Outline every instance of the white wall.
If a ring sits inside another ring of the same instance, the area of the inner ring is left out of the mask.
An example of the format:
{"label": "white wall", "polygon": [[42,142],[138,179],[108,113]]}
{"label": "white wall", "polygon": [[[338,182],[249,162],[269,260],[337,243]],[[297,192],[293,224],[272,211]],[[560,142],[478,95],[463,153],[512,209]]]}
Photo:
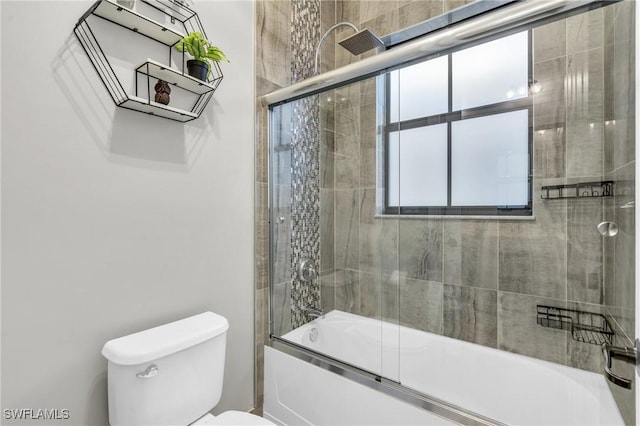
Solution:
{"label": "white wall", "polygon": [[2,408],[69,409],[71,418],[58,424],[73,425],[107,425],[106,362],[100,354],[102,346],[109,339],[211,309],[230,319],[224,397],[214,412],[230,409],[249,410],[253,403],[253,146],[254,110],[253,39],[254,9],[251,1],[223,1],[197,1],[195,6],[210,38],[221,47],[233,62],[222,65],[225,78],[200,119],[183,124],[115,107],[72,32],[75,23],[93,1],[1,1],[2,63],[1,135],[2,139]]}

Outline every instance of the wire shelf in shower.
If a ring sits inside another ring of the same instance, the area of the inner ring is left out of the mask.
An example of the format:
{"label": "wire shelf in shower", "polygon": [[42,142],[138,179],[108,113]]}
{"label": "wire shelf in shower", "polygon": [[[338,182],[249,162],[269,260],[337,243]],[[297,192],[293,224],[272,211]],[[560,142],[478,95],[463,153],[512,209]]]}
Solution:
{"label": "wire shelf in shower", "polygon": [[583,198],[606,197],[614,195],[613,188],[614,181],[597,181],[593,182],[584,182],[572,184],[568,184],[544,186],[541,187],[541,198],[545,200],[560,199]]}
{"label": "wire shelf in shower", "polygon": [[608,321],[605,316],[601,314],[569,309],[553,307],[544,305],[537,305],[537,322],[540,326],[556,329],[570,331],[574,340],[587,343],[600,345],[603,343],[613,344],[614,333]]}

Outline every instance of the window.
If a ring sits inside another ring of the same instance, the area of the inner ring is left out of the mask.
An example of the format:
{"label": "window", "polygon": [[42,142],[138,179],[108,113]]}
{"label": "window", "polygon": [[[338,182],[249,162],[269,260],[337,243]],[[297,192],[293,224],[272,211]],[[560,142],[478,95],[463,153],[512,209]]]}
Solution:
{"label": "window", "polygon": [[424,215],[473,215],[528,216],[532,215],[531,188],[532,110],[528,87],[530,79],[531,55],[529,32],[522,32],[392,71],[386,75],[386,119],[384,129],[385,155],[385,213]]}

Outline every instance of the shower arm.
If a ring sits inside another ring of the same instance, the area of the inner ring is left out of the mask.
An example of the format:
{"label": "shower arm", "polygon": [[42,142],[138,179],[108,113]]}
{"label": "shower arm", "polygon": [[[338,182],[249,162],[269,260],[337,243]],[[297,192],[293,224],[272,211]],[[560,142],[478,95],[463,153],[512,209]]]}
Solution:
{"label": "shower arm", "polygon": [[347,26],[351,28],[356,32],[359,32],[358,28],[353,24],[349,22],[341,22],[334,25],[328,29],[322,37],[316,49],[315,56],[314,75],[317,75],[319,66],[319,61],[320,51],[322,46],[332,31],[342,26]]}
{"label": "shower arm", "polygon": [[488,13],[463,21],[418,38],[381,53],[304,80],[262,96],[261,101],[262,105],[269,106],[282,103],[327,89],[336,87],[340,84],[374,74],[389,68],[466,44],[478,40],[507,31],[515,31],[560,15],[565,16],[579,10],[589,9],[604,4],[602,0],[538,0],[517,2]]}

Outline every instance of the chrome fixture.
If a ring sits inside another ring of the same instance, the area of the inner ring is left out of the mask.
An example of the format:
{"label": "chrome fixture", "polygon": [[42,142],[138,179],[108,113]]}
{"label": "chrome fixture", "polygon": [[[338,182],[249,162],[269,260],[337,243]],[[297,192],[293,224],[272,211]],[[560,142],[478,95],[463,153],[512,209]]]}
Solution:
{"label": "chrome fixture", "polygon": [[618,207],[622,209],[634,208],[635,206],[635,201],[630,201],[620,206]]}
{"label": "chrome fixture", "polygon": [[385,46],[381,39],[370,30],[366,28],[338,42],[340,45],[354,55],[359,55],[375,48],[384,48]]}
{"label": "chrome fixture", "polygon": [[618,234],[618,227],[616,223],[612,222],[605,221],[597,225],[597,229],[600,234],[607,237],[612,237]]}
{"label": "chrome fixture", "polygon": [[312,308],[308,307],[304,307],[303,311],[307,316],[315,319],[316,318],[324,318],[324,314],[322,310]]}
{"label": "chrome fixture", "polygon": [[532,1],[515,2],[473,19],[462,21],[451,27],[430,33],[375,55],[345,66],[315,76],[262,96],[261,101],[264,106],[273,105],[308,94],[335,87],[343,83],[382,71],[389,68],[460,46],[511,30],[523,29],[532,24],[543,21],[549,17],[573,13],[599,3],[594,0],[577,1],[573,0],[538,0]]}
{"label": "chrome fixture", "polygon": [[542,85],[537,81],[539,80],[530,79],[529,84],[529,94],[531,95],[540,93],[542,90]]}
{"label": "chrome fixture", "polygon": [[302,282],[309,282],[318,276],[318,271],[316,265],[312,259],[305,259],[300,262],[298,269],[298,276]]}
{"label": "chrome fixture", "polygon": [[317,340],[318,336],[318,332],[317,328],[313,327],[310,331],[309,335],[309,339],[311,342],[315,342]]}
{"label": "chrome fixture", "polygon": [[601,347],[604,358],[604,375],[610,382],[627,389],[632,389],[632,380],[620,376],[612,372],[612,359],[617,358],[637,365],[638,345],[638,341],[637,339],[635,347],[621,347],[603,343]]}
{"label": "chrome fixture", "polygon": [[150,364],[144,371],[140,373],[137,373],[135,377],[143,379],[151,378],[157,375],[159,371],[158,366],[155,364]]}
{"label": "chrome fixture", "polygon": [[356,33],[340,41],[339,44],[342,46],[354,55],[358,55],[375,48],[381,48],[385,46],[381,39],[368,29],[365,29],[361,31],[353,24],[349,22],[341,22],[334,25],[327,30],[321,39],[316,49],[315,58],[314,75],[318,73],[320,50],[330,33],[334,30],[342,26],[347,26],[353,29]]}

